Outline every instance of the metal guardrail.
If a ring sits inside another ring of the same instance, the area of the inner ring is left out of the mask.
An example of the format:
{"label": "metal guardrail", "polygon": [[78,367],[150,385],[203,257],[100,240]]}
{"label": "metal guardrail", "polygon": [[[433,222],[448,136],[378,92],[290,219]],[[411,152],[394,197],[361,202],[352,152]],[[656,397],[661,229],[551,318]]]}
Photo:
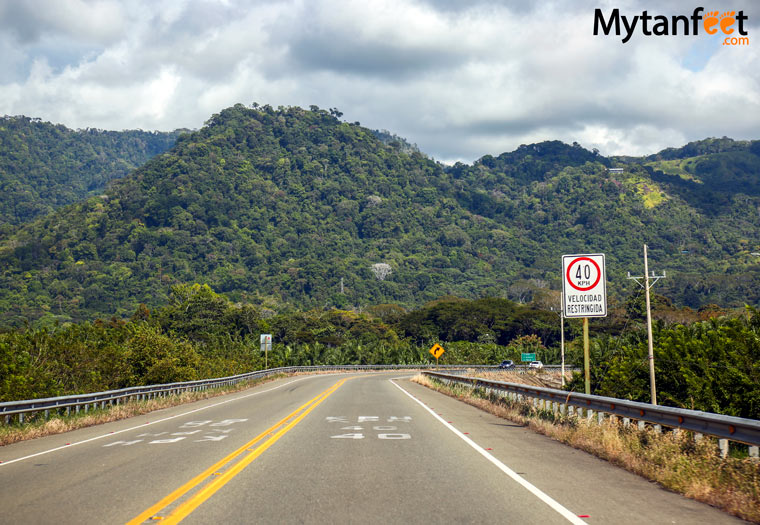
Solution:
{"label": "metal guardrail", "polygon": [[[755,456],[760,445],[760,421],[685,409],[654,405],[608,397],[590,395],[522,384],[495,381],[461,375],[467,369],[497,369],[498,365],[421,365],[355,365],[333,366],[299,366],[268,369],[220,378],[155,385],[140,386],[95,393],[0,403],[0,413],[6,424],[17,414],[19,422],[23,424],[26,414],[44,412],[47,420],[51,411],[79,412],[135,400],[143,400],[191,391],[199,391],[233,385],[278,374],[321,371],[406,370],[422,370],[425,374],[449,383],[456,383],[475,388],[482,388],[492,393],[501,393],[517,398],[521,396],[535,401],[550,402],[553,410],[565,413],[571,410],[585,412],[590,419],[594,413],[621,417],[626,422],[630,420],[681,429],[749,445],[755,449],[749,451]],[[522,372],[528,368],[518,364],[514,371]],[[545,369],[558,369],[560,365],[544,365]],[[434,371],[446,369],[448,374]],[[565,367],[568,371],[577,369],[570,367]]]}
{"label": "metal guardrail", "polygon": [[86,412],[91,408],[104,408],[108,405],[116,405],[132,400],[143,400],[191,391],[198,391],[227,386],[282,373],[288,373],[318,371],[367,370],[437,369],[494,368],[496,366],[486,365],[348,365],[344,366],[305,366],[285,367],[255,371],[228,377],[166,384],[141,386],[88,394],[80,394],[49,398],[6,402],[0,403],[0,416],[4,416],[3,420],[7,425],[16,414],[19,422],[23,423],[26,415],[44,411],[46,420],[52,411],[64,411],[68,415],[72,410],[76,413],[82,411]]}
{"label": "metal guardrail", "polygon": [[[753,447],[760,447],[760,421],[692,410],[675,408],[600,396],[590,395],[522,384],[494,381],[479,378],[428,371],[423,371],[425,375],[434,377],[446,383],[456,383],[475,388],[481,388],[491,393],[503,393],[516,398],[521,397],[540,401],[551,403],[550,410],[566,413],[568,407],[587,412],[587,417],[591,418],[594,412],[623,418],[626,423],[634,420],[677,429],[681,429],[749,445]],[[758,454],[756,449],[750,451],[752,456]]]}

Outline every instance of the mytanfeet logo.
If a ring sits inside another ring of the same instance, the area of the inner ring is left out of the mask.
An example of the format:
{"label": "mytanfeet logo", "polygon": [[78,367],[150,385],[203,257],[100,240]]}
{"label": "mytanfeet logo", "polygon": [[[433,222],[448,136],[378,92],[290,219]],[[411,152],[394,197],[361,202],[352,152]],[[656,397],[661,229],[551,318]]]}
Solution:
{"label": "mytanfeet logo", "polygon": [[698,36],[702,30],[709,35],[714,35],[720,32],[724,37],[722,41],[722,45],[749,45],[749,38],[745,26],[748,18],[743,11],[724,10],[707,11],[702,7],[696,7],[690,15],[651,15],[645,10],[639,15],[629,16],[621,15],[619,9],[614,8],[607,18],[601,9],[596,8],[594,18],[594,35],[599,35],[600,28],[604,35],[608,35],[614,30],[615,36],[622,36],[622,43],[627,43],[638,29],[644,36]]}

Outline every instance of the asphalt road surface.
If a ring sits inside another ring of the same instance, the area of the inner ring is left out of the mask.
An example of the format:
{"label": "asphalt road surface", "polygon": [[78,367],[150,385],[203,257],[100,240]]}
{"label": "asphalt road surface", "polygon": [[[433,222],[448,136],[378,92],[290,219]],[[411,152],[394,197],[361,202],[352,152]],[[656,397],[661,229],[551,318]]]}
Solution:
{"label": "asphalt road surface", "polygon": [[243,392],[159,411],[148,415],[0,448],[0,523],[252,523],[615,523],[712,524],[741,522],[713,508],[676,495],[598,459],[408,381],[399,372],[387,373],[314,375],[280,379]]}

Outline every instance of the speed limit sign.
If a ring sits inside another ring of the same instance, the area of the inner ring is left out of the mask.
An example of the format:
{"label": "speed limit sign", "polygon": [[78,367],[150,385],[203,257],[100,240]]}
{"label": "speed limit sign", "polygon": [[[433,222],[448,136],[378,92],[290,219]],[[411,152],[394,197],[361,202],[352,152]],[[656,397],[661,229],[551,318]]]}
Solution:
{"label": "speed limit sign", "polygon": [[607,313],[605,258],[604,254],[576,254],[574,255],[563,255],[562,259],[563,265],[563,279],[564,317],[605,317]]}

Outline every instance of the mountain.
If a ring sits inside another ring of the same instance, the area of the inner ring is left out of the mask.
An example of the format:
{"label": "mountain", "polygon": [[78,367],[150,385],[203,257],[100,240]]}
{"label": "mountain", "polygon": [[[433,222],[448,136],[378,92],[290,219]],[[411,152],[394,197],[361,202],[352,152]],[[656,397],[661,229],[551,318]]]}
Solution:
{"label": "mountain", "polygon": [[[555,141],[526,145],[497,157],[486,156],[471,165],[442,166],[399,140],[381,140],[376,132],[341,120],[335,110],[235,106],[214,115],[200,131],[180,135],[173,148],[110,185],[102,194],[23,225],[0,243],[0,325],[16,325],[25,319],[76,320],[97,316],[129,316],[141,302],[152,306],[165,303],[173,284],[201,282],[233,299],[277,307],[364,307],[387,302],[414,307],[447,294],[462,297],[505,296],[524,301],[560,289],[559,265],[562,253],[607,253],[608,289],[613,298],[623,299],[636,290],[625,273],[641,274],[642,244],[650,245],[650,268],[669,273],[657,291],[693,308],[709,302],[732,306],[760,300],[756,233],[759,223],[760,198],[749,190],[723,188],[728,201],[709,207],[699,206],[689,189],[659,168],[669,159],[606,158],[584,148]],[[757,154],[754,142],[733,149],[680,160],[730,154],[747,161],[738,169],[729,156],[721,163],[749,181]]]}
{"label": "mountain", "polygon": [[0,206],[0,236],[8,234],[17,225],[46,214],[59,207],[77,202],[103,191],[109,181],[124,176],[154,156],[168,150],[174,143],[180,131],[166,133],[135,130],[117,132],[94,129],[76,130],[23,116],[5,116],[0,119],[0,186],[3,196]]}
{"label": "mountain", "polygon": [[760,141],[736,141],[724,137],[723,139],[709,139],[690,143],[679,149],[670,148],[643,160],[654,180],[669,183],[679,195],[693,205],[708,213],[716,215],[722,213],[726,206],[730,207],[736,196],[743,195],[760,196]]}

